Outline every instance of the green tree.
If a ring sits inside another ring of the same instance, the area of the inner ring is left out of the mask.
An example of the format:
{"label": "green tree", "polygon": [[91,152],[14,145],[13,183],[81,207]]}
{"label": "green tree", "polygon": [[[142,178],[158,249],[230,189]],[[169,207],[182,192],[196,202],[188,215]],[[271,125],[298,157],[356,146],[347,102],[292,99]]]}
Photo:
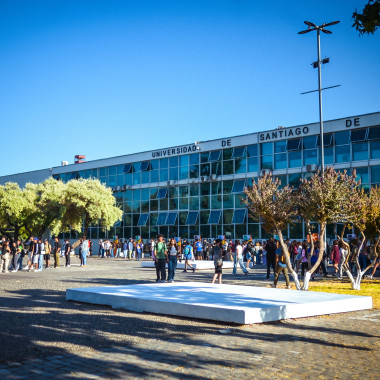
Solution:
{"label": "green tree", "polygon": [[106,186],[96,179],[80,179],[67,182],[62,201],[64,209],[60,226],[55,226],[55,232],[58,228],[65,229],[70,228],[82,233],[83,227],[83,234],[87,236],[90,224],[98,221],[103,228],[109,228],[122,219],[122,211],[116,206],[116,202],[111,189]]}
{"label": "green tree", "polygon": [[354,22],[352,26],[362,35],[365,34],[373,34],[380,25],[380,0],[369,0],[367,4],[364,7],[362,13],[354,12],[352,16]]}
{"label": "green tree", "polygon": [[286,258],[286,264],[289,272],[293,278],[297,289],[301,289],[297,274],[292,267],[287,245],[285,243],[282,231],[286,229],[289,223],[293,222],[297,215],[296,204],[296,199],[293,194],[293,190],[290,186],[281,187],[281,181],[277,178],[275,180],[269,172],[260,177],[253,183],[252,187],[245,188],[246,199],[242,199],[248,208],[250,217],[255,218],[260,218],[266,231],[270,232],[274,232],[278,235],[280,243]]}

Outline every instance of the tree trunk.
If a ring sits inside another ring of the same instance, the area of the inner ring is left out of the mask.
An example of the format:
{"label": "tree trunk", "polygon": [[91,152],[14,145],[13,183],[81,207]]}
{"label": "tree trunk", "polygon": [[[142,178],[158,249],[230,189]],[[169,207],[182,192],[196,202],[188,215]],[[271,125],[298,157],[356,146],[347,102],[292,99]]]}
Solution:
{"label": "tree trunk", "polygon": [[301,290],[301,288],[297,273],[293,269],[290,261],[290,257],[287,246],[284,241],[283,236],[281,229],[277,228],[276,229],[277,234],[279,237],[280,243],[283,250],[285,254],[287,268],[289,273],[292,275],[297,290]]}

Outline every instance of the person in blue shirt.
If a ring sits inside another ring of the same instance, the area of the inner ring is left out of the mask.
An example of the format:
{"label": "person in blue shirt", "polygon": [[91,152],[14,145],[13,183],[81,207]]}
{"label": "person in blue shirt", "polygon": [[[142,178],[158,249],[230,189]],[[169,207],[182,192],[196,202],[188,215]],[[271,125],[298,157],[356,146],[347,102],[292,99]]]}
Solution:
{"label": "person in blue shirt", "polygon": [[277,248],[275,252],[276,254],[276,261],[275,272],[273,288],[277,286],[278,279],[280,274],[283,273],[285,278],[286,284],[286,288],[290,290],[290,285],[289,281],[288,270],[286,264],[286,258],[284,253],[281,247],[280,246],[279,242],[277,242]]}
{"label": "person in blue shirt", "polygon": [[189,266],[193,271],[194,274],[195,270],[195,269],[190,263],[191,260],[193,255],[193,247],[185,240],[184,239],[183,245],[184,247],[182,252],[185,259],[185,268],[183,272],[187,272],[187,266]]}
{"label": "person in blue shirt", "polygon": [[201,241],[201,239],[200,239],[196,242],[195,247],[196,253],[195,255],[197,260],[202,260],[203,256],[203,245]]}

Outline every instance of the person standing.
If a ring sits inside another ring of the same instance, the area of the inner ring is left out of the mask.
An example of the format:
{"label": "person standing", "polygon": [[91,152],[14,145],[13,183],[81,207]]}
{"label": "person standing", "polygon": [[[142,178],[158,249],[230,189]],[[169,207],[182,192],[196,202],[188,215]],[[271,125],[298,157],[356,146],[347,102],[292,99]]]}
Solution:
{"label": "person standing", "polygon": [[282,248],[279,247],[276,251],[276,262],[275,271],[274,282],[273,287],[276,287],[278,282],[279,276],[282,272],[284,276],[286,283],[286,288],[290,290],[290,285],[289,281],[288,270],[286,264],[286,258]]}
{"label": "person standing", "polygon": [[130,237],[128,244],[128,260],[131,260],[132,259],[133,245],[132,239]]}
{"label": "person standing", "polygon": [[123,247],[122,245],[123,255],[124,259],[127,259],[128,255],[128,244],[126,240],[124,238]]}
{"label": "person standing", "polygon": [[79,266],[84,267],[86,266],[86,262],[87,256],[89,249],[89,245],[88,241],[85,236],[82,237],[81,252],[82,264]]}
{"label": "person standing", "polygon": [[3,238],[2,250],[1,248],[2,253],[1,258],[1,266],[0,271],[2,271],[4,273],[9,273],[9,264],[11,249],[9,245],[9,242],[4,239]]}
{"label": "person standing", "polygon": [[58,237],[55,237],[54,242],[53,252],[54,260],[54,268],[58,268],[60,267],[60,263],[59,259],[62,246],[61,242],[60,242]]}
{"label": "person standing", "polygon": [[38,271],[42,271],[43,269],[44,260],[45,256],[45,246],[43,241],[42,238],[39,238],[38,243],[40,247],[40,251],[38,267]]}
{"label": "person standing", "polygon": [[243,258],[243,248],[239,240],[237,240],[236,243],[235,249],[234,260],[233,275],[236,275],[237,273],[237,264],[238,264],[245,275],[248,275],[248,270],[244,267]]}
{"label": "person standing", "polygon": [[51,268],[50,267],[50,260],[51,246],[48,240],[49,239],[45,239],[44,243],[45,253],[44,260],[45,258],[45,269]]}
{"label": "person standing", "polygon": [[158,242],[155,247],[155,259],[158,265],[157,266],[157,273],[161,276],[157,278],[157,282],[165,282],[166,278],[166,270],[167,252],[167,248],[163,238],[163,235],[160,234],[156,237],[158,238]]}
{"label": "person standing", "polygon": [[215,271],[214,276],[213,274],[212,284],[214,284],[217,278],[219,284],[222,284],[222,277],[223,257],[222,240],[220,239],[216,239],[215,244],[213,247],[213,255]]}
{"label": "person standing", "polygon": [[175,273],[175,272],[177,265],[177,260],[180,253],[180,250],[177,243],[173,237],[170,241],[168,250],[169,255],[168,260],[168,278],[167,282],[172,283],[174,283]]}
{"label": "person standing", "polygon": [[266,278],[267,282],[269,280],[270,272],[270,268],[272,267],[274,273],[275,273],[276,249],[276,244],[273,238],[270,238],[266,245],[266,256],[267,270],[267,274]]}
{"label": "person standing", "polygon": [[72,247],[69,241],[69,239],[66,239],[65,250],[64,249],[65,261],[65,267],[70,267],[70,258]]}
{"label": "person standing", "polygon": [[25,255],[24,247],[22,242],[21,240],[17,240],[17,246],[20,252],[20,253],[18,261],[18,265],[17,269],[20,270],[24,269],[23,268],[23,259]]}
{"label": "person standing", "polygon": [[34,246],[34,238],[32,235],[29,239],[28,248],[28,258],[27,265],[24,269],[28,270],[29,271],[31,269],[32,265],[33,254]]}
{"label": "person standing", "polygon": [[[39,260],[40,250],[41,248],[37,238],[35,241],[33,253],[33,265],[32,267],[36,273],[38,270]],[[34,265],[34,269],[33,267]]]}
{"label": "person standing", "polygon": [[195,243],[196,259],[198,260],[202,260],[203,252],[203,245],[201,239],[200,239]]}

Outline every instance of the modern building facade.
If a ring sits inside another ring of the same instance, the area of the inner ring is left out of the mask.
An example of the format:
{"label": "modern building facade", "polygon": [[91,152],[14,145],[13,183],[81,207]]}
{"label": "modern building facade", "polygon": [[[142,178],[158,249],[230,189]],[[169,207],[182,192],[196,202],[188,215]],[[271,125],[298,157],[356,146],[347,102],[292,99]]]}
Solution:
{"label": "modern building facade", "polygon": [[[297,186],[301,178],[311,175],[320,164],[319,122],[305,125],[277,129],[233,137],[198,142],[174,147],[70,165],[32,172],[0,177],[0,184],[11,180],[23,185],[28,181],[38,182],[50,176],[65,181],[75,178],[98,178],[113,189],[117,203],[124,211],[123,221],[107,232],[95,225],[90,228],[90,238],[94,240],[107,237],[126,238],[140,236],[144,239],[154,237],[159,233],[173,237],[192,238],[196,235],[209,238],[221,235],[234,239],[242,239],[243,235],[250,235],[254,238],[265,238],[269,236],[257,220],[250,219],[242,201],[244,187],[248,185],[265,170],[269,170],[285,184]],[[365,188],[380,184],[380,112],[324,122],[324,151],[325,165],[348,171],[355,169]],[[288,227],[287,237],[300,239],[306,235],[304,224],[300,222]],[[332,235],[332,226],[327,232]]]}

